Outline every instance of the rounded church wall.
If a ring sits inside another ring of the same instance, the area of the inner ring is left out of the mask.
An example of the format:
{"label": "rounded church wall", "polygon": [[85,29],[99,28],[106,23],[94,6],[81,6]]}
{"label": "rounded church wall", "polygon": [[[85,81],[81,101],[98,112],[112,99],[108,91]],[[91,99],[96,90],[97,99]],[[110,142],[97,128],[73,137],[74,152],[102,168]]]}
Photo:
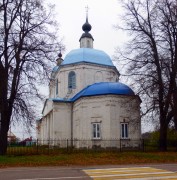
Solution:
{"label": "rounded church wall", "polygon": [[[95,123],[100,123],[102,129],[101,130],[101,138],[106,139],[119,139],[121,138],[120,133],[120,126],[123,121],[123,119],[126,119],[126,122],[129,123],[129,131],[130,135],[128,135],[132,138],[136,138],[136,139],[140,138],[140,122],[139,111],[137,108],[133,109],[134,105],[139,106],[139,101],[137,97],[137,96],[110,95],[103,95],[101,96],[100,96],[83,97],[79,99],[74,103],[73,108],[74,113],[73,116],[73,122],[77,121],[78,122],[79,120],[79,123],[74,124],[74,136],[75,138],[92,139],[92,124]],[[136,132],[134,126],[136,123]]]}
{"label": "rounded church wall", "polygon": [[98,82],[103,82],[103,73],[99,71],[98,70],[95,74],[95,78],[93,79],[95,79],[95,83]]}
{"label": "rounded church wall", "polygon": [[[112,67],[107,66],[95,65],[90,64],[86,64],[82,63],[84,64],[67,65],[63,66],[62,65],[56,75],[56,79],[58,79],[58,94],[56,94],[56,84],[54,81],[53,86],[50,86],[51,91],[50,97],[56,97],[65,98],[67,95],[67,98],[71,98],[72,96],[80,91],[87,86],[95,83],[96,82],[108,82],[112,81],[110,74],[108,76],[107,71],[111,70],[111,72],[114,72],[118,78],[118,74],[116,69]],[[76,84],[75,88],[68,89],[68,82],[69,74],[70,72],[74,72],[76,76]]]}

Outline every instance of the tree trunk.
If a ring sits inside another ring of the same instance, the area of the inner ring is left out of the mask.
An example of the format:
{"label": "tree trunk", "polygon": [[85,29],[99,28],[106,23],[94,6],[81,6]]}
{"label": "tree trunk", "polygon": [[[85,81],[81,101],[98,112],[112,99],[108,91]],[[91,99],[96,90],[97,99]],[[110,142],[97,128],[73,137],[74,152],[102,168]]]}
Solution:
{"label": "tree trunk", "polygon": [[168,125],[167,127],[166,123],[161,123],[160,127],[160,131],[159,146],[159,150],[162,151],[166,151],[167,149],[167,131]]}
{"label": "tree trunk", "polygon": [[8,131],[4,130],[1,130],[0,133],[0,155],[5,155],[7,151],[7,135]]}
{"label": "tree trunk", "polygon": [[[174,125],[175,125],[175,130],[177,131],[177,103],[176,102],[177,102],[177,87],[175,86],[175,90],[173,95],[173,101],[174,101],[173,104],[174,104],[174,107],[173,108],[174,108],[173,116],[174,115]],[[175,84],[176,85],[176,84]]]}
{"label": "tree trunk", "polygon": [[2,92],[3,92],[1,88],[0,87],[0,91],[1,95],[0,93],[0,155],[5,155],[7,150],[7,138],[9,127],[10,120],[11,114],[12,113],[9,113],[8,101],[7,100],[6,95],[5,93],[1,93]]}
{"label": "tree trunk", "polygon": [[0,155],[5,155],[7,151],[7,146],[8,144],[7,145],[8,141],[7,140],[8,136],[7,138],[9,128],[10,118],[11,117],[8,111],[8,108],[7,103],[4,103],[4,106],[2,107],[2,104],[0,104],[1,110],[0,108],[1,112],[0,131]]}
{"label": "tree trunk", "polygon": [[176,132],[177,130],[177,113],[175,111],[174,113],[174,125]]}

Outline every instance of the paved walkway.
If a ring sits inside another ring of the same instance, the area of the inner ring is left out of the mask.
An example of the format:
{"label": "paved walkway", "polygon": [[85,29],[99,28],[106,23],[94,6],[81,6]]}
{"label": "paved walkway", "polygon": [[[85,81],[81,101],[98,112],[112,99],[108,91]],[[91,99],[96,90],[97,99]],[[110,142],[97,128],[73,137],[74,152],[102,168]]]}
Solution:
{"label": "paved walkway", "polygon": [[170,171],[166,170],[149,167],[130,167],[128,168],[117,168],[99,169],[87,169],[83,170],[85,173],[89,175],[92,179],[97,180],[118,180],[122,179],[123,180],[127,179],[132,180],[172,180],[177,180],[177,171],[175,172]]}

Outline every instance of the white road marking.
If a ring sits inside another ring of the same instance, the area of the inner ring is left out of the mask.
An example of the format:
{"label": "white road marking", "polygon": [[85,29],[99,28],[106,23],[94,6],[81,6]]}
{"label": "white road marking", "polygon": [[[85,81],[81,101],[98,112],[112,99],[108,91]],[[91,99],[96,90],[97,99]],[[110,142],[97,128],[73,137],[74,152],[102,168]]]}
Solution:
{"label": "white road marking", "polygon": [[115,168],[101,169],[84,169],[84,171],[97,171],[102,170],[106,171],[115,170],[120,170],[118,169],[122,170],[133,169],[143,169],[152,168],[150,167],[129,167],[125,168]]}
{"label": "white road marking", "polygon": [[88,174],[91,178],[96,179],[104,179],[108,178],[114,180],[125,180],[124,177],[129,180],[141,180],[164,179],[177,179],[177,173],[176,171],[174,172],[162,169],[149,167],[130,167],[126,168],[121,168],[95,169],[84,169],[83,171]]}
{"label": "white road marking", "polygon": [[[119,173],[124,172],[122,173],[127,172],[136,172],[136,170],[139,174],[142,170],[143,169],[138,169],[134,170],[114,170],[108,171],[107,169],[107,173],[113,173],[118,172]],[[104,171],[99,171],[93,172],[95,171],[88,171],[90,172],[86,171],[85,172],[92,174],[97,174],[106,173],[106,170],[102,170]],[[158,171],[156,170],[158,169],[153,169],[149,169],[149,173],[154,172],[152,171],[156,172]],[[159,170],[158,172],[160,172],[160,171],[163,172],[167,172],[167,171],[160,169],[157,170]]]}
{"label": "white road marking", "polygon": [[122,174],[108,175],[94,176],[89,176],[93,178],[104,177],[109,177],[122,176],[129,176],[142,175],[149,175],[162,174],[172,174],[175,172],[156,172],[152,173],[140,173],[136,174],[138,173],[134,174]]}

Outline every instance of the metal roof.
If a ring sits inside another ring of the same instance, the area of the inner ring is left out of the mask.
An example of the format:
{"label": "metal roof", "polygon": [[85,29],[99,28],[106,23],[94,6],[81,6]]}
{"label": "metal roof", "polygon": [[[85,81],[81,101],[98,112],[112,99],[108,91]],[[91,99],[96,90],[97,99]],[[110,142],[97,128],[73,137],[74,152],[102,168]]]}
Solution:
{"label": "metal roof", "polygon": [[62,98],[49,98],[48,100],[55,102],[69,102],[67,103],[73,102],[77,100],[82,97],[92,96],[107,95],[113,94],[114,95],[135,95],[135,94],[131,88],[124,84],[119,82],[101,82],[99,83],[95,83],[91,85],[88,86],[79,92],[72,98],[68,99]]}
{"label": "metal roof", "polygon": [[111,59],[104,51],[98,50],[91,48],[78,48],[80,49],[76,49],[69,52],[64,59],[64,60],[61,65],[75,64],[78,63],[84,62],[96,64],[110,66],[114,66]]}
{"label": "metal roof", "polygon": [[122,83],[118,82],[99,82],[101,83],[96,83],[92,85],[90,85],[85,88],[75,95],[75,96],[70,100],[75,101],[81,97],[91,96],[104,95],[114,94],[115,95],[135,95],[132,89],[126,85]]}

